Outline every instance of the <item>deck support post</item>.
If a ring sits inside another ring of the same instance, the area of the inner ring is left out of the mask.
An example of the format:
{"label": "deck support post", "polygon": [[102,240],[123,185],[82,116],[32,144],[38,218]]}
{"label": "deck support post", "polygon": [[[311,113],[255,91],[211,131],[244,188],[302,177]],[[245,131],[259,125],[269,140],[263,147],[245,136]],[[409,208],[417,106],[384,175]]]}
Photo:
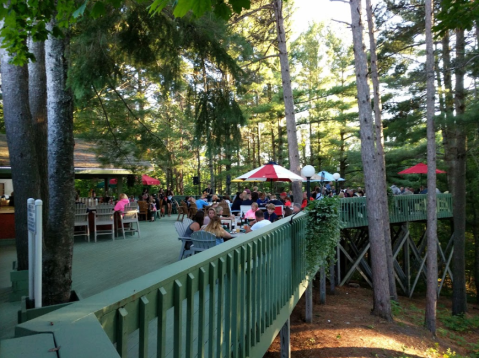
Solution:
{"label": "deck support post", "polygon": [[280,354],[281,358],[290,358],[291,356],[290,332],[290,318],[289,316],[287,320],[281,329],[280,332]]}
{"label": "deck support post", "polygon": [[330,286],[330,294],[333,295],[335,294],[335,288],[336,284],[335,275],[335,266],[334,259],[331,259],[329,268]]}
{"label": "deck support post", "polygon": [[313,300],[312,291],[312,281],[310,281],[307,288],[305,292],[305,319],[306,323],[312,323]]}
{"label": "deck support post", "polygon": [[326,273],[325,268],[326,267],[322,266],[320,268],[320,286],[319,284],[320,292],[320,304],[325,304],[326,298]]}

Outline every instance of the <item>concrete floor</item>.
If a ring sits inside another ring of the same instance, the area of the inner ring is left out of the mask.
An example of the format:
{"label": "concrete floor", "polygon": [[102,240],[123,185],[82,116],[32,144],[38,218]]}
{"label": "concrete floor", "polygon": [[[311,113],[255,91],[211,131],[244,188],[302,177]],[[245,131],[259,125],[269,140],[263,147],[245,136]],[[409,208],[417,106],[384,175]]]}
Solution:
{"label": "concrete floor", "polygon": [[[73,288],[85,298],[163,267],[177,261],[181,247],[174,225],[177,215],[173,216],[159,219],[154,222],[140,222],[141,238],[135,233],[133,237],[127,235],[125,241],[121,235],[113,241],[109,235],[99,236],[97,244],[93,241],[87,242],[81,237],[75,237],[73,260]],[[16,250],[14,245],[0,246],[0,339],[11,338],[14,334],[14,328],[17,323],[17,312],[20,308],[20,301],[14,302],[8,302],[11,285],[9,276],[12,266],[12,262],[16,260]]]}

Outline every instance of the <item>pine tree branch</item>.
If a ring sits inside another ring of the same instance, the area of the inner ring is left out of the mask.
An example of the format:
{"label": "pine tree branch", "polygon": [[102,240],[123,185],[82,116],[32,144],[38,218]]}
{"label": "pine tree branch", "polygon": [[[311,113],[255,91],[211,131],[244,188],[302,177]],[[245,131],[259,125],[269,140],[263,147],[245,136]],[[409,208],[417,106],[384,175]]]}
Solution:
{"label": "pine tree branch", "polygon": [[258,62],[262,61],[266,59],[275,57],[279,57],[279,54],[273,54],[275,55],[271,55],[260,58],[253,61],[243,66],[241,66],[241,68],[248,67],[248,66]]}
{"label": "pine tree branch", "polygon": [[162,139],[152,132],[150,128],[137,117],[123,97],[110,82],[109,85],[112,88],[115,93],[123,103],[127,109],[128,111],[133,117],[136,120],[144,127],[149,134],[160,142],[163,149],[167,150],[167,149]]}
{"label": "pine tree branch", "polygon": [[[98,92],[93,84],[91,84],[92,87],[97,97],[103,112],[105,119],[107,123],[108,129],[112,136],[114,141],[115,146],[116,146],[119,151],[119,153],[122,153],[122,151],[116,136],[113,131],[111,124],[109,120],[108,114],[102,100],[99,92]],[[133,166],[131,162],[127,156],[123,154],[121,155],[126,159],[130,166]]]}
{"label": "pine tree branch", "polygon": [[[332,19],[332,21],[344,24],[348,26],[349,27],[351,27],[351,24],[346,22],[334,19]],[[336,0],[334,1],[338,1],[340,0]],[[332,1],[334,0],[329,0]]]}

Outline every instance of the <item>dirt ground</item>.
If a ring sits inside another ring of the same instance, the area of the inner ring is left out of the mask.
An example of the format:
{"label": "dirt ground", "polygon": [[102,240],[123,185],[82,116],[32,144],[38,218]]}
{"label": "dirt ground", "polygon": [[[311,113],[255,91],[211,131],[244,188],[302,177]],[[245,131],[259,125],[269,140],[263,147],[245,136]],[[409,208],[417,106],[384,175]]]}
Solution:
{"label": "dirt ground", "polygon": [[[304,323],[304,295],[291,316],[291,345],[292,357],[396,357],[401,358],[412,357],[479,357],[479,306],[470,304],[466,322],[473,322],[472,327],[463,323],[450,323],[450,314],[451,302],[450,298],[440,298],[438,304],[438,331],[436,340],[423,326],[425,299],[399,297],[399,304],[393,306],[394,322],[388,322],[370,315],[372,304],[372,290],[364,288],[341,287],[336,289],[336,294],[327,296],[325,305],[319,305],[319,290],[314,288],[313,324]],[[280,357],[280,346],[278,336],[264,358]]]}

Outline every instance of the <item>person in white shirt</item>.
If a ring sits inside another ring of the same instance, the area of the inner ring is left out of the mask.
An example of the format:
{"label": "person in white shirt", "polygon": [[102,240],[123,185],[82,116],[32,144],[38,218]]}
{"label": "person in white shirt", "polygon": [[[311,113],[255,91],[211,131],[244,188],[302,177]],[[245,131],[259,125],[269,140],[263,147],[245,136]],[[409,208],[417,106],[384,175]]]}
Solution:
{"label": "person in white shirt", "polygon": [[265,220],[264,218],[264,214],[262,210],[257,210],[255,213],[255,215],[256,219],[255,224],[250,227],[246,225],[245,228],[245,232],[248,232],[246,233],[253,231],[258,230],[272,223],[268,220]]}

